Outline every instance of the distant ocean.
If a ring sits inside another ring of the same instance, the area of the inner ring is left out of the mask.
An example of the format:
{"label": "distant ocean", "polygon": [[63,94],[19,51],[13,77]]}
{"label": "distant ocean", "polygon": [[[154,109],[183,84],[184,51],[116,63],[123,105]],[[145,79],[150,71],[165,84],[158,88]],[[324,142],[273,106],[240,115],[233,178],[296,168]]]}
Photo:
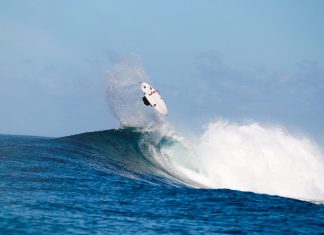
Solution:
{"label": "distant ocean", "polygon": [[[232,146],[220,141],[218,146],[211,147],[220,150],[212,152],[208,143],[216,137],[207,132],[195,151],[183,141],[173,135],[135,128],[122,128],[120,129],[88,133],[60,138],[52,138],[0,135],[0,234],[156,234],[209,234],[213,233],[226,234],[324,234],[324,209],[322,159],[311,156],[314,150],[307,141],[282,138],[281,143],[292,147],[283,151],[277,143],[271,143],[271,138],[265,140],[270,147],[251,149],[250,145],[243,143],[236,153],[241,156],[246,152],[252,154],[241,161],[231,152]],[[254,130],[256,138],[263,129],[257,126],[248,126],[246,130]],[[230,139],[236,143],[245,139],[231,135]],[[272,162],[271,158],[278,156],[279,160]],[[206,158],[199,158],[200,155],[210,155]],[[249,164],[255,166],[245,167],[245,161]],[[265,160],[254,157],[261,155]],[[228,126],[226,134],[232,129]]]}

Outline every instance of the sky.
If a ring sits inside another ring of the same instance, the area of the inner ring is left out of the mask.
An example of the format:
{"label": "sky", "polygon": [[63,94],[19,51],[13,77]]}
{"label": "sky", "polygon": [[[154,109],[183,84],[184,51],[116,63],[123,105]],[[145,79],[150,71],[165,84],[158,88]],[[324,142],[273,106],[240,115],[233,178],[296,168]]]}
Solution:
{"label": "sky", "polygon": [[236,0],[194,1],[128,1],[36,0],[32,1],[12,0],[0,2],[0,134],[12,134],[50,136],[64,136],[83,132],[109,129],[118,127],[118,122],[109,109],[105,96],[106,88],[106,73],[121,57],[136,53],[139,57],[153,85],[161,91],[168,105],[170,122],[181,128],[199,129],[213,119],[220,118],[236,122],[254,121],[281,126],[305,133],[315,138],[324,139],[324,43],[324,1],[278,1]]}

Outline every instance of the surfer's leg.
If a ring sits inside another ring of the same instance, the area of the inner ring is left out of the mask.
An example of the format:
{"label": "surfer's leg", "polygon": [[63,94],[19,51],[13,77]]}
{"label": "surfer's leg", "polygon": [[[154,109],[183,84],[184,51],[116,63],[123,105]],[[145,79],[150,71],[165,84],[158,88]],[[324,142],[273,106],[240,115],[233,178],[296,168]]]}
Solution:
{"label": "surfer's leg", "polygon": [[150,104],[146,97],[144,96],[142,99],[145,105],[147,106],[151,105]]}

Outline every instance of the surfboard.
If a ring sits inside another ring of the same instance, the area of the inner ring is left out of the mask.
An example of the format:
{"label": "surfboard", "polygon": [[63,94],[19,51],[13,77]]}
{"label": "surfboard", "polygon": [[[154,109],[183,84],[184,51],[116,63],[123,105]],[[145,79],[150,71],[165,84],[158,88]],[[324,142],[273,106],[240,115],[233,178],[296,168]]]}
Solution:
{"label": "surfboard", "polygon": [[168,115],[168,111],[165,103],[158,90],[154,89],[152,86],[147,83],[143,82],[141,82],[141,90],[143,91],[144,95],[152,107],[160,113],[164,115]]}

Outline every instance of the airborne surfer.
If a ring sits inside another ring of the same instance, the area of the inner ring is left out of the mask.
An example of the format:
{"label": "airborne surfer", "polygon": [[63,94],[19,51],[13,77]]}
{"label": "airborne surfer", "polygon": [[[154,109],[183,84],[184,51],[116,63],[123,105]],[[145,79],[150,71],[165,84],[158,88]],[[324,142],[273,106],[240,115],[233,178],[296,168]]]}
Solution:
{"label": "airborne surfer", "polygon": [[151,86],[147,83],[143,82],[141,82],[141,90],[143,91],[144,95],[142,98],[143,103],[147,106],[151,105],[155,110],[164,115],[167,115],[168,111],[167,110],[166,104],[164,103],[163,99],[160,95],[158,90],[156,90]]}
{"label": "airborne surfer", "polygon": [[[147,89],[147,86],[143,83],[141,83],[143,92],[144,92],[144,96],[142,97],[143,103],[147,106],[151,105],[147,98],[145,96],[146,93],[143,91]],[[152,87],[150,87],[150,90],[152,90]]]}

